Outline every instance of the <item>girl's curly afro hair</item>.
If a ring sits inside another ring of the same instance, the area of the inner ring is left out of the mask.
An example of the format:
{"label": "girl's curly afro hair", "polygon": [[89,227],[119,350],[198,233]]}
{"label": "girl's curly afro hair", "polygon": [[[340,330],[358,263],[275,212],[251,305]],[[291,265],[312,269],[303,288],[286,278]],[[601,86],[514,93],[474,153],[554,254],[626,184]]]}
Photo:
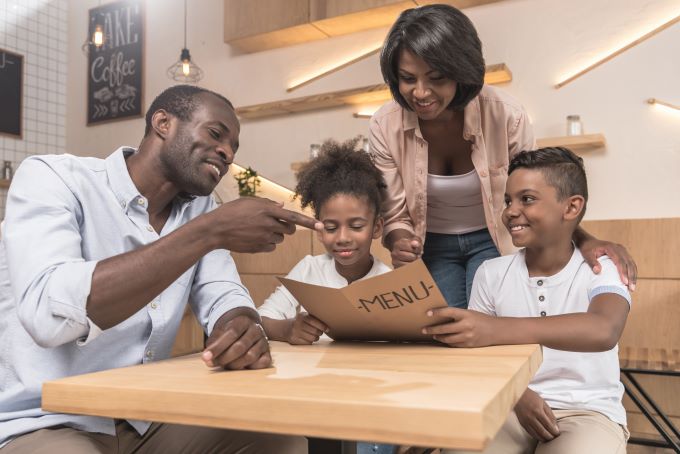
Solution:
{"label": "girl's curly afro hair", "polygon": [[336,195],[341,194],[351,195],[367,200],[377,217],[379,213],[383,198],[383,190],[387,187],[381,171],[374,164],[370,155],[362,150],[354,151],[359,138],[340,143],[333,140],[327,140],[322,145],[319,155],[304,166],[297,174],[296,198],[300,196],[302,207],[311,206],[317,218],[324,203]]}

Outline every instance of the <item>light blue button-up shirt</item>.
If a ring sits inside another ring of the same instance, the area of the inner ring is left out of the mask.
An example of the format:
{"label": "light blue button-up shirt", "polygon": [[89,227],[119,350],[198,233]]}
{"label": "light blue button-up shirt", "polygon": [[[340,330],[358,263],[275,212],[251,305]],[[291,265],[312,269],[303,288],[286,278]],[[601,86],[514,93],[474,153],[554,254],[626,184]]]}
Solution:
{"label": "light blue button-up shirt", "polygon": [[[131,317],[114,327],[102,331],[88,318],[86,307],[93,271],[98,261],[142,247],[170,233],[194,218],[215,208],[212,197],[200,197],[187,202],[175,201],[168,220],[159,235],[150,225],[146,200],[135,187],[127,171],[125,156],[135,152],[130,148],[120,148],[105,160],[64,155],[33,156],[26,159],[17,171],[9,191],[0,247],[0,448],[15,436],[42,428],[62,424],[88,431],[115,435],[114,421],[106,418],[47,413],[41,410],[41,388],[43,382],[63,377],[138,364],[168,358],[187,302],[206,332],[210,333],[217,319],[229,310],[241,306],[254,307],[252,300],[240,281],[234,262],[228,251],[216,250],[206,255],[152,301]],[[139,432],[144,433],[150,423],[129,421]]]}

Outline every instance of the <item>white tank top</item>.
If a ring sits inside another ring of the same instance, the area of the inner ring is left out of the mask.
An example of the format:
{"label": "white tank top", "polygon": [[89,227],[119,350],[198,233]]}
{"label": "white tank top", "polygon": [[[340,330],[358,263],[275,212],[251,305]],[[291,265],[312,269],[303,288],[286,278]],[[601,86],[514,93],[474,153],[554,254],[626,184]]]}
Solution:
{"label": "white tank top", "polygon": [[481,181],[475,169],[470,172],[460,175],[436,175],[428,173],[427,194],[427,231],[435,233],[452,234],[462,234],[480,230],[487,227],[484,211],[481,189]]}

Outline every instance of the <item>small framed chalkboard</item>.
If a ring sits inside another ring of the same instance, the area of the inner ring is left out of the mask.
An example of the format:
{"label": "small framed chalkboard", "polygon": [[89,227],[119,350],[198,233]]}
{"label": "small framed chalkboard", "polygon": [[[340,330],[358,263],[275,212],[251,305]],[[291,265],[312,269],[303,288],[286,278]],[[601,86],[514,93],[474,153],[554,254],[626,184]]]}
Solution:
{"label": "small framed chalkboard", "polygon": [[23,56],[15,53],[0,49],[0,134],[5,134],[21,138],[22,134],[22,104],[23,82]]}
{"label": "small framed chalkboard", "polygon": [[87,124],[91,125],[109,121],[140,117],[143,113],[143,81],[144,13],[142,0],[125,0],[106,4],[89,10],[89,27],[88,36],[92,36],[98,24],[103,27],[104,37],[104,44],[99,48],[89,43],[88,58],[87,111]]}

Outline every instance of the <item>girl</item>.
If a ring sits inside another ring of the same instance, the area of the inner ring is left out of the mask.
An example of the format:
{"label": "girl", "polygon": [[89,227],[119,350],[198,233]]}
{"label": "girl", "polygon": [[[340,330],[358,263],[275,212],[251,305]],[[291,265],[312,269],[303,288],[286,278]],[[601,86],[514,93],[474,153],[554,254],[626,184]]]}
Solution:
{"label": "girl", "polygon": [[[389,267],[371,255],[370,250],[373,239],[381,238],[383,225],[380,209],[382,201],[382,190],[386,187],[382,174],[374,165],[369,155],[362,151],[354,151],[357,140],[351,140],[341,144],[330,140],[323,144],[319,156],[307,164],[298,174],[296,193],[301,199],[302,207],[311,206],[324,228],[317,236],[328,252],[317,256],[307,256],[299,262],[287,276],[287,278],[307,283],[329,287],[340,288],[358,280],[378,275],[390,271]],[[326,325],[316,318],[300,310],[299,304],[286,288],[280,285],[269,298],[258,308],[264,329],[269,339],[287,342],[291,344],[310,344],[318,340],[327,329]]]}

